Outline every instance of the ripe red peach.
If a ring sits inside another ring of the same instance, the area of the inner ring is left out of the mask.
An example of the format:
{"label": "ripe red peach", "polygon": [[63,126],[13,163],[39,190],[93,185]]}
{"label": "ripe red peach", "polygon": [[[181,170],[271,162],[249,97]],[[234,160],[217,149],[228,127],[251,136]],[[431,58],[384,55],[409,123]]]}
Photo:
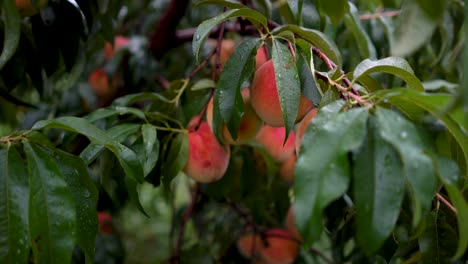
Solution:
{"label": "ripe red peach", "polygon": [[266,47],[266,46],[262,45],[257,51],[256,58],[256,70],[258,70],[258,68],[268,61],[268,51]]}
{"label": "ripe red peach", "polygon": [[114,43],[106,42],[104,48],[104,57],[106,60],[110,60],[119,49],[123,47],[128,46],[130,42],[130,39],[126,37],[118,35],[114,39]]}
{"label": "ripe red peach", "polygon": [[289,183],[292,183],[294,180],[294,172],[296,160],[296,155],[294,152],[290,157],[290,158],[280,164],[279,173],[280,177],[284,180]]}
{"label": "ripe red peach", "polygon": [[[271,126],[284,126],[284,122],[278,94],[273,63],[273,61],[269,60],[260,67],[258,69],[255,73],[251,86],[251,102],[254,109],[259,116],[263,121]],[[298,122],[314,107],[311,101],[308,100],[305,96],[301,94],[298,109],[298,114],[296,120]]]}
{"label": "ripe red peach", "polygon": [[[226,125],[223,125],[223,141],[227,144],[244,144],[255,138],[256,135],[263,123],[262,121],[255,112],[252,108],[250,102],[250,89],[243,89],[241,92],[243,99],[245,107],[245,111],[240,121],[237,138],[238,139],[234,140],[228,130]],[[207,120],[210,127],[213,131],[213,97],[209,102],[207,106]]]}
{"label": "ripe red peach", "polygon": [[110,83],[109,78],[106,73],[103,67],[99,69],[97,69],[90,73],[88,77],[88,83],[96,95],[100,97],[105,97],[112,93],[112,87]]}
{"label": "ripe red peach", "polygon": [[265,232],[266,240],[262,245],[260,253],[261,258],[265,263],[270,264],[289,264],[293,263],[298,255],[298,242],[292,234],[288,230],[280,229],[272,229]]}
{"label": "ripe red peach", "polygon": [[304,134],[308,126],[313,119],[314,119],[318,112],[318,110],[319,109],[315,108],[308,113],[298,125],[296,130],[297,132],[296,134],[297,136],[295,144],[297,155],[299,151],[301,146],[301,141]]}
{"label": "ripe red peach", "polygon": [[237,242],[237,247],[239,251],[244,257],[249,258],[249,259],[258,255],[260,251],[261,243],[260,235],[252,233],[247,233],[249,234],[244,234]]}
{"label": "ripe red peach", "polygon": [[208,183],[219,180],[225,173],[229,163],[230,155],[230,151],[229,147],[220,145],[206,121],[202,121],[197,130],[189,132],[188,136],[189,146],[189,157],[184,169],[185,174],[194,179],[195,181],[203,183]]}
{"label": "ripe red peach", "polygon": [[263,146],[268,154],[272,157],[274,161],[281,163],[287,160],[294,154],[295,142],[295,134],[292,130],[285,144],[283,145],[284,139],[285,141],[286,132],[284,127],[273,127],[268,125],[264,125],[257,134],[256,138],[256,142]]}
{"label": "ripe red peach", "polygon": [[293,208],[292,206],[291,206],[288,211],[285,220],[285,224],[286,228],[297,240],[302,241],[302,238],[299,232],[298,228],[296,224],[295,219]]}

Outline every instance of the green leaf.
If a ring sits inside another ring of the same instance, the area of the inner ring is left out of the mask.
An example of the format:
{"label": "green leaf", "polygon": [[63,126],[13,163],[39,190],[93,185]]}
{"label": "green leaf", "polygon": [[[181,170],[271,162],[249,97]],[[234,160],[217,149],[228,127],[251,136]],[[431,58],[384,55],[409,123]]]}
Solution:
{"label": "green leaf", "polygon": [[226,124],[233,139],[237,138],[238,127],[242,116],[245,110],[244,102],[240,90],[242,84],[251,76],[254,71],[255,65],[255,56],[261,39],[248,39],[239,45],[231,55],[223,67],[223,69],[215,90],[213,102],[213,125],[215,133],[218,138],[222,138],[217,133],[224,123]]}
{"label": "green leaf", "polygon": [[177,175],[185,166],[187,162],[189,153],[189,147],[188,138],[186,134],[180,133],[175,136],[175,137],[169,144],[170,148],[168,151],[167,157],[164,162],[162,168],[162,179],[163,185],[167,188],[169,188],[172,181]]}
{"label": "green leaf", "polygon": [[392,56],[401,57],[405,57],[410,55],[416,51],[424,45],[428,43],[437,25],[437,22],[429,18],[417,3],[417,0],[405,0],[402,5],[401,12],[398,19],[398,25],[395,34],[395,39],[394,44],[391,48],[391,52]]}
{"label": "green leaf", "polygon": [[368,133],[366,139],[360,149],[354,153],[353,158],[354,162],[353,173],[354,199],[355,197],[357,232],[357,241],[362,248],[368,253],[373,253],[379,249],[392,232],[398,218],[404,194],[404,189],[403,166],[399,156],[395,149],[385,141],[381,137],[379,129],[374,118],[370,118],[368,125]]}
{"label": "green leaf", "polygon": [[[361,55],[361,58],[366,58],[375,59],[377,56],[376,50],[369,36],[363,26],[359,17],[359,13],[356,7],[351,3],[349,3],[349,11],[344,17],[344,22],[349,31],[353,34]],[[324,1],[327,2],[335,4],[331,1],[330,1]]]}
{"label": "green leaf", "polygon": [[296,23],[296,19],[289,5],[288,1],[280,1],[276,6],[276,7],[278,11],[287,23],[288,24],[294,24]]}
{"label": "green leaf", "polygon": [[71,191],[66,182],[53,157],[45,150],[40,146],[24,141],[23,144],[28,163],[30,191],[29,196],[29,228],[32,250],[35,263],[70,263],[72,253],[74,246],[74,237],[76,234],[77,219],[75,203]]}
{"label": "green leaf", "polygon": [[442,17],[447,7],[447,1],[445,0],[416,0],[419,6],[434,22],[438,22]]}
{"label": "green leaf", "polygon": [[203,89],[213,88],[217,85],[216,84],[213,80],[205,78],[206,79],[201,79],[196,82],[191,88],[192,91],[202,90]]}
{"label": "green leaf", "polygon": [[29,258],[29,253],[30,241],[28,227],[28,209],[29,201],[28,174],[25,163],[14,146],[11,146],[7,149],[0,149],[0,263],[27,263]]}
{"label": "green leaf", "polygon": [[302,92],[306,98],[310,100],[315,106],[319,105],[322,98],[318,86],[317,88],[317,83],[315,79],[315,75],[312,73],[315,71],[308,66],[305,56],[302,52],[297,52],[297,59],[296,63],[298,69]]}
{"label": "green leaf", "polygon": [[223,6],[228,8],[235,9],[246,8],[246,6],[242,4],[237,1],[231,0],[203,0],[198,2],[197,3],[196,1],[195,6],[208,5],[214,5]]}
{"label": "green leaf", "polygon": [[420,250],[422,259],[422,263],[452,263],[451,258],[456,246],[456,240],[454,239],[457,235],[454,229],[446,220],[444,215],[438,211],[434,211],[429,214],[426,221],[428,224],[424,232],[418,240]]}
{"label": "green leaf", "polygon": [[157,137],[157,130],[153,125],[149,124],[144,124],[141,128],[142,135],[145,155],[144,154],[145,159],[143,163],[144,172],[145,176],[148,175],[155,166],[157,161],[159,157],[159,145],[160,147],[159,141]]}
{"label": "green leaf", "polygon": [[137,183],[134,179],[127,177],[125,179],[125,186],[129,196],[131,202],[136,206],[139,211],[147,217],[149,218],[149,216],[146,212],[141,204],[139,197],[138,190],[138,181]]}
{"label": "green leaf", "polygon": [[267,21],[265,17],[260,13],[254,10],[247,8],[241,8],[227,11],[215,17],[205,21],[198,26],[195,32],[192,44],[192,50],[195,57],[196,62],[199,63],[200,52],[203,44],[211,31],[215,26],[223,22],[232,18],[239,17],[244,17],[250,21],[256,28],[260,28],[260,26],[267,28]]}
{"label": "green leaf", "polygon": [[402,105],[411,105],[427,111],[441,120],[458,143],[463,152],[466,165],[467,170],[468,168],[468,137],[467,133],[468,129],[468,124],[465,118],[464,118],[462,110],[458,108],[446,114],[442,114],[443,110],[450,104],[453,98],[452,96],[445,94],[433,94],[421,93],[413,90],[400,88],[402,89],[395,89],[380,91],[373,94],[378,98],[385,100],[386,99],[392,102],[400,110]]}
{"label": "green leaf", "polygon": [[340,67],[342,63],[341,54],[338,49],[335,43],[331,40],[323,33],[319,31],[305,28],[294,25],[287,25],[281,26],[276,28],[272,33],[273,35],[277,35],[285,31],[291,31],[296,34],[300,37],[306,40],[321,50],[328,57],[336,64]]}
{"label": "green leaf", "polygon": [[343,17],[348,9],[348,1],[346,0],[336,0],[332,1],[324,0],[319,0],[317,5],[319,9],[319,10],[323,10],[330,18],[333,24],[338,25],[341,21]]}
{"label": "green leaf", "polygon": [[404,80],[407,84],[409,88],[420,91],[424,91],[422,84],[419,79],[415,76],[413,71],[411,67],[405,59],[394,57],[388,57],[386,58],[374,61],[367,59],[358,64],[355,69],[353,73],[353,78],[359,81],[362,76],[368,75],[372,73],[386,73],[394,75]]}
{"label": "green leaf", "polygon": [[[129,136],[133,134],[137,133],[140,128],[139,124],[124,123],[124,124],[117,125],[107,130],[106,133],[113,139],[118,142],[122,142]],[[80,159],[81,157],[87,166],[98,157],[97,156],[101,153],[105,146],[100,144],[92,143],[86,147],[80,154]]]}
{"label": "green leaf", "polygon": [[422,139],[418,133],[417,129],[412,123],[405,119],[395,112],[386,109],[378,108],[376,111],[376,115],[380,129],[380,134],[383,139],[394,147],[398,151],[403,163],[405,179],[409,186],[412,198],[414,215],[413,216],[413,226],[417,225],[425,214],[429,211],[436,184],[435,174],[432,161],[425,152],[427,150]]}
{"label": "green leaf", "polygon": [[288,48],[277,39],[273,39],[272,53],[272,57],[275,75],[275,79],[281,108],[286,132],[285,142],[291,130],[293,129],[298,112],[298,108],[301,94],[301,86],[299,78],[299,74],[292,56]]}
{"label": "green leaf", "polygon": [[457,186],[461,179],[460,171],[456,163],[449,159],[442,156],[437,156],[437,173],[444,186],[445,189],[449,195],[450,199],[457,211],[456,216],[458,224],[458,233],[459,238],[458,247],[455,254],[453,258],[457,259],[461,257],[466,251],[468,247],[468,225],[465,223],[468,223],[468,204],[464,197],[462,193],[457,187]]}
{"label": "green leaf", "polygon": [[112,104],[112,105],[119,106],[123,106],[130,105],[139,101],[146,100],[156,101],[160,101],[168,103],[171,103],[171,100],[165,97],[159,93],[150,93],[144,92],[146,93],[141,93],[131,94],[121,97],[115,100]]}
{"label": "green leaf", "polygon": [[86,263],[94,263],[95,247],[95,240],[97,232],[98,221],[97,216],[97,209],[98,191],[88,171],[87,167],[81,158],[57,149],[52,153],[57,160],[56,164],[64,177],[65,180],[71,191],[71,193],[75,202],[76,214],[76,224],[75,243],[84,251],[86,258]]}
{"label": "green leaf", "polygon": [[295,168],[295,177],[294,190],[295,196],[294,205],[295,219],[304,242],[308,246],[320,238],[322,230],[322,212],[329,203],[338,198],[347,190],[349,184],[350,168],[347,153],[360,146],[365,137],[368,113],[367,109],[357,108],[341,113],[336,113],[342,104],[333,103],[324,107],[311,122],[306,131],[302,140],[302,144]]}
{"label": "green leaf", "polygon": [[128,176],[133,178],[139,182],[143,182],[144,178],[142,165],[134,152],[130,149],[114,140],[112,137],[102,130],[93,125],[83,118],[73,117],[61,117],[56,119],[40,121],[35,124],[32,129],[36,129],[53,128],[62,129],[81,134],[87,137],[92,143],[99,144],[104,146],[116,155],[117,159],[127,175]]}
{"label": "green leaf", "polygon": [[3,1],[3,7],[1,11],[3,11],[3,18],[5,22],[4,30],[5,30],[4,40],[3,47],[0,57],[0,70],[4,67],[7,62],[12,58],[16,51],[20,40],[21,30],[21,18],[17,8],[15,2],[11,0]]}

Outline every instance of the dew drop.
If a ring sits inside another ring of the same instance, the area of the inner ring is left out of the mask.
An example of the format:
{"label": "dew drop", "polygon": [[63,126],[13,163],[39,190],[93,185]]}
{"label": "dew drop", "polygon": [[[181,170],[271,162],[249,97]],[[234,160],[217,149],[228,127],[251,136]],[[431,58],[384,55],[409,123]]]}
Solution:
{"label": "dew drop", "polygon": [[89,198],[90,196],[90,192],[87,190],[85,190],[83,194],[85,196],[83,197]]}
{"label": "dew drop", "polygon": [[384,99],[383,101],[384,103],[388,103],[389,102],[388,99]]}
{"label": "dew drop", "polygon": [[196,35],[196,39],[197,41],[200,40],[201,36],[200,38],[200,35]]}
{"label": "dew drop", "polygon": [[400,133],[400,137],[403,139],[407,138],[407,133],[408,132],[404,131]]}

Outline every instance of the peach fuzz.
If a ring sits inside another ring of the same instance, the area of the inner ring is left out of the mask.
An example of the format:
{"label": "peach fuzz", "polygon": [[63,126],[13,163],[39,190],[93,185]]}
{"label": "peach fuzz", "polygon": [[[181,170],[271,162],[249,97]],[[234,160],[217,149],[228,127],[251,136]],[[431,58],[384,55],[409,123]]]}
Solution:
{"label": "peach fuzz", "polygon": [[296,154],[298,154],[301,146],[301,141],[304,134],[305,133],[308,126],[313,119],[314,119],[318,112],[318,111],[317,107],[309,112],[297,126],[296,129],[296,136],[297,134],[295,145],[296,150]]}
{"label": "peach fuzz", "polygon": [[[258,69],[255,73],[251,86],[251,102],[254,109],[259,116],[263,121],[271,126],[284,126],[284,122],[278,94],[273,63],[273,61],[269,60],[260,67]],[[314,107],[312,103],[301,93],[296,121],[299,122],[306,114],[309,111]]]}
{"label": "peach fuzz", "polygon": [[290,156],[291,157],[282,163],[281,164],[279,170],[279,174],[282,179],[289,183],[292,183],[294,180],[294,172],[296,160],[296,154],[294,153]]}
{"label": "peach fuzz", "polygon": [[229,163],[230,155],[230,151],[229,147],[220,145],[206,121],[202,121],[197,130],[189,132],[188,136],[189,148],[189,156],[184,169],[185,174],[198,182],[205,183],[209,183],[220,179],[225,173]]}
{"label": "peach fuzz", "polygon": [[[263,123],[252,108],[250,102],[250,89],[243,89],[241,92],[243,100],[245,106],[245,110],[244,114],[241,119],[239,125],[237,139],[235,140],[233,139],[226,125],[223,125],[223,141],[227,144],[244,144],[255,138],[256,135]],[[207,120],[210,127],[213,131],[213,97],[209,102],[207,106]]]}
{"label": "peach fuzz", "polygon": [[285,220],[285,226],[286,228],[297,240],[302,241],[302,238],[299,232],[298,228],[296,224],[295,219],[293,208],[292,206],[291,206],[288,211]]}
{"label": "peach fuzz", "polygon": [[110,60],[119,49],[123,47],[128,46],[130,42],[130,39],[126,37],[122,36],[117,36],[114,38],[114,42],[113,46],[110,42],[106,42],[104,48],[104,57],[106,60]]}
{"label": "peach fuzz", "polygon": [[294,262],[298,254],[298,242],[292,234],[288,230],[280,229],[272,229],[265,232],[266,240],[261,247],[260,254],[261,258],[265,263],[270,264],[290,264]]}
{"label": "peach fuzz", "polygon": [[272,157],[274,161],[281,163],[287,160],[294,154],[295,142],[295,134],[292,130],[285,144],[283,145],[286,134],[285,127],[275,127],[264,125],[257,134],[256,138],[256,142],[263,146],[268,154]]}

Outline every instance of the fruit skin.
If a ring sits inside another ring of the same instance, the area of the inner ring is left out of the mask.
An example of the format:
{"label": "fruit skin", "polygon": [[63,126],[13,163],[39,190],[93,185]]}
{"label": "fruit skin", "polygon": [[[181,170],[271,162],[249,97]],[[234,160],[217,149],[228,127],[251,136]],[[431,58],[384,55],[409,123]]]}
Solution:
{"label": "fruit skin", "polygon": [[292,205],[288,211],[285,220],[285,226],[286,228],[297,240],[302,241],[303,241],[298,229],[297,225],[296,225],[294,213]]}
{"label": "fruit skin", "polygon": [[15,2],[18,10],[21,16],[26,17],[28,17],[38,13],[40,9],[40,8],[44,7],[48,4],[48,0],[41,0],[38,5],[37,7],[33,4],[32,0],[16,0]]}
{"label": "fruit skin", "polygon": [[106,212],[98,212],[98,220],[99,228],[100,232],[108,234],[112,234],[113,232],[112,217]]}
{"label": "fruit skin", "polygon": [[[235,144],[237,145],[244,144],[255,138],[257,134],[263,123],[263,122],[258,116],[253,109],[250,103],[250,89],[243,89],[241,92],[243,99],[245,107],[245,111],[240,121],[238,131],[237,139],[235,140],[232,138],[226,125],[223,125],[223,141],[227,144]],[[210,127],[213,131],[213,97],[209,102],[207,106],[207,120]]]}
{"label": "fruit skin", "polygon": [[225,173],[229,163],[230,155],[230,151],[229,147],[220,145],[215,137],[206,121],[202,121],[197,130],[188,133],[189,151],[189,157],[184,169],[185,174],[194,179],[195,181],[203,183],[209,183],[220,179]]}
{"label": "fruit skin", "polygon": [[256,138],[256,142],[263,146],[268,154],[272,157],[274,161],[281,163],[287,160],[294,154],[295,146],[295,132],[292,130],[285,144],[283,145],[284,140],[286,135],[285,127],[273,127],[268,125],[264,125],[257,134]]}
{"label": "fruit skin", "polygon": [[[289,183],[292,183],[294,180],[294,172],[296,160],[296,155],[294,152],[287,160],[282,163],[281,164],[279,170],[279,174],[282,179]],[[296,142],[298,141],[296,140],[295,140]]]}
{"label": "fruit skin", "polygon": [[280,229],[271,229],[265,233],[266,238],[267,242],[263,244],[260,252],[261,259],[268,264],[290,264],[294,262],[298,254],[298,244],[296,240],[292,234],[288,230]]}
{"label": "fruit skin", "polygon": [[[255,73],[251,86],[251,104],[256,112],[263,121],[271,126],[284,126],[284,122],[281,109],[276,83],[274,71],[273,61],[269,60],[260,67],[258,69]],[[301,93],[296,121],[299,122],[310,110],[314,108],[313,104]]]}
{"label": "fruit skin", "polygon": [[301,145],[301,141],[304,134],[305,133],[308,126],[313,119],[314,119],[318,112],[318,111],[317,107],[309,112],[297,126],[296,133],[297,131],[296,135],[297,135],[295,144],[296,152],[297,156],[299,153],[299,152]]}
{"label": "fruit skin", "polygon": [[237,247],[240,253],[245,257],[250,259],[250,258],[258,256],[261,246],[261,240],[259,235],[257,234],[250,233],[243,235],[237,242]]}
{"label": "fruit skin", "polygon": [[90,73],[88,77],[88,84],[89,84],[91,88],[98,97],[105,98],[111,97],[115,92],[115,88],[118,80],[116,76],[113,79],[111,84],[109,78],[107,75],[104,69],[105,68],[99,68]]}
{"label": "fruit skin", "polygon": [[114,39],[114,44],[113,46],[110,42],[106,42],[104,48],[104,57],[106,60],[110,60],[120,48],[124,47],[129,45],[130,41],[130,39],[126,37],[118,35]]}
{"label": "fruit skin", "polygon": [[262,45],[257,51],[256,58],[256,70],[258,70],[258,68],[268,61],[268,51],[266,47],[266,46]]}

